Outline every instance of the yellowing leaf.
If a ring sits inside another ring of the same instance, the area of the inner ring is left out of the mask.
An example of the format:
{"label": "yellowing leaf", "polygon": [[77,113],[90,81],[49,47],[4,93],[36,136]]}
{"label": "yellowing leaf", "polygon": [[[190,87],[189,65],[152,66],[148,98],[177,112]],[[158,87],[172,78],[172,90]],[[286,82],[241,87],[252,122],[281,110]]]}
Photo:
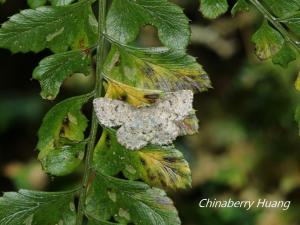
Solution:
{"label": "yellowing leaf", "polygon": [[297,79],[295,83],[295,86],[298,91],[300,91],[300,71],[297,78]]}
{"label": "yellowing leaf", "polygon": [[205,91],[211,87],[209,78],[201,65],[199,65],[193,57],[187,55],[181,51],[176,51],[165,48],[149,48],[151,49],[137,48],[113,43],[113,46],[105,64],[104,70],[109,78],[127,85],[142,89],[159,90],[168,92],[186,89],[198,91]]}
{"label": "yellowing leaf", "polygon": [[108,78],[106,78],[108,83],[107,91],[106,93],[106,97],[110,97],[111,98],[125,101],[132,105],[137,107],[155,103],[158,98],[159,98],[161,93],[160,91],[152,90],[141,89],[130,86]]}
{"label": "yellowing leaf", "polygon": [[111,131],[105,131],[98,144],[95,149],[94,158],[94,167],[102,173],[109,175],[115,175],[122,171],[125,176],[132,180],[141,179],[150,185],[158,187],[166,187],[171,189],[186,188],[191,186],[191,172],[188,164],[181,152],[173,147],[149,146],[137,151],[131,151],[126,149],[118,143],[114,131],[110,130]]}
{"label": "yellowing leaf", "polygon": [[180,123],[179,126],[181,130],[181,134],[182,136],[187,135],[192,135],[198,132],[199,126],[199,122],[194,112],[188,116],[188,117],[184,119],[183,123]]}
{"label": "yellowing leaf", "polygon": [[73,141],[82,141],[84,138],[84,132],[82,132],[86,129],[87,125],[87,118],[82,114],[80,110],[76,109],[75,110],[71,110],[69,111],[64,119],[60,133],[60,137],[66,138]]}
{"label": "yellowing leaf", "polygon": [[262,25],[254,35],[253,34],[252,41],[255,43],[256,47],[256,54],[260,59],[264,60],[269,58],[273,56],[278,52],[280,51],[284,44],[284,39],[280,33],[269,25],[267,21],[264,21]]}
{"label": "yellowing leaf", "polygon": [[82,105],[88,101],[91,96],[92,95],[88,94],[67,99],[54,106],[46,115],[40,128],[38,134],[39,142],[38,140],[37,148],[40,152],[38,157],[45,171],[53,175],[59,176],[68,174],[74,170],[80,163],[83,157],[85,147],[84,138],[84,132],[87,126],[87,120],[81,111]]}
{"label": "yellowing leaf", "polygon": [[[81,114],[80,110],[82,106],[91,96],[89,95],[83,95],[64,100],[56,105],[46,114],[44,118],[41,126],[38,133],[39,140],[37,146],[38,150],[42,151],[49,148],[53,148],[59,142],[60,138],[66,138],[72,141],[79,141],[83,140],[83,136],[84,130],[87,126],[87,119]],[[79,131],[75,131],[74,126],[78,128]]]}
{"label": "yellowing leaf", "polygon": [[185,160],[181,152],[171,147],[165,148],[149,147],[151,148],[146,148],[137,152],[140,160],[139,166],[143,179],[148,183],[155,186],[162,187],[168,187],[173,189],[190,187],[191,183],[191,172],[188,164]]}

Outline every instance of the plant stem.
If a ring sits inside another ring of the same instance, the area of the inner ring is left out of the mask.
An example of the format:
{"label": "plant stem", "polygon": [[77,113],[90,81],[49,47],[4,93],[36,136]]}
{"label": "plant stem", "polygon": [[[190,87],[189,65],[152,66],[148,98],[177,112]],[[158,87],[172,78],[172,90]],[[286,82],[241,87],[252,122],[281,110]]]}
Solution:
{"label": "plant stem", "polygon": [[278,30],[288,43],[289,43],[293,46],[299,51],[300,51],[299,46],[296,41],[292,39],[287,31],[281,23],[266,9],[265,8],[258,0],[250,0],[251,3],[256,7],[259,12],[263,14],[266,19]]}
{"label": "plant stem", "polygon": [[[82,225],[84,216],[84,210],[89,180],[92,170],[91,166],[93,158],[93,153],[96,139],[97,135],[98,125],[96,116],[93,110],[89,140],[86,151],[85,166],[83,178],[79,198],[78,210],[77,214],[76,225]],[[97,43],[98,49],[96,59],[96,74],[95,87],[94,89],[95,93],[95,97],[101,97],[102,92],[102,88],[103,74],[102,75],[104,61],[105,57],[105,39],[103,33],[105,33],[106,4],[106,0],[99,0],[98,3],[98,39]]]}

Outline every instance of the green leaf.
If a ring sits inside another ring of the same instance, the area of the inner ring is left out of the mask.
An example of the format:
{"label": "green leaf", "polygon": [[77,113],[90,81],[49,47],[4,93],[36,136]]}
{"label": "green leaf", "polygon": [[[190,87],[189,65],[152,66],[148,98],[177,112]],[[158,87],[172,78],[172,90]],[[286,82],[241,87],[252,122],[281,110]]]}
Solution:
{"label": "green leaf", "polygon": [[297,35],[297,37],[300,37],[300,16],[299,12],[300,8],[300,4],[299,0],[292,0],[288,1],[282,0],[263,0],[263,1],[267,7],[269,7],[270,11],[277,17],[279,21],[285,23],[285,24],[293,33]]}
{"label": "green leaf", "polygon": [[28,4],[30,8],[35,8],[45,5],[47,2],[47,0],[27,0],[27,4]]}
{"label": "green leaf", "polygon": [[231,11],[231,13],[234,17],[238,12],[243,11],[249,11],[250,7],[249,3],[245,0],[238,0],[233,7]]}
{"label": "green leaf", "polygon": [[5,193],[0,199],[0,224],[3,225],[55,225],[57,224],[62,225],[75,225],[75,217],[74,192],[42,192],[25,190],[21,190],[18,192],[9,192]]}
{"label": "green leaf", "polygon": [[[70,98],[63,101],[54,106],[46,115],[43,120],[43,122],[38,132],[39,140],[37,147],[40,150],[46,149],[54,146],[54,142],[57,142],[61,137],[66,138],[73,141],[82,141],[84,137],[84,129],[86,128],[87,122],[85,118],[80,112],[82,105],[88,101],[91,96],[89,95],[84,95]],[[79,131],[75,131],[76,128],[80,128]]]}
{"label": "green leaf", "polygon": [[51,4],[55,6],[62,6],[71,4],[71,3],[75,1],[73,0],[51,0]]}
{"label": "green leaf", "polygon": [[0,4],[4,4],[6,1],[7,0],[0,0]]}
{"label": "green leaf", "polygon": [[296,11],[296,12],[289,16],[278,19],[281,21],[279,22],[285,23],[286,26],[298,37],[300,37],[300,15],[299,11]]}
{"label": "green leaf", "polygon": [[40,81],[41,86],[42,90],[41,92],[41,96],[46,99],[52,100],[56,97],[63,82],[67,78],[75,73],[82,73],[88,75],[90,72],[90,66],[91,60],[89,52],[82,50],[76,50],[72,51],[60,53],[47,57],[40,62],[38,67],[34,70],[33,74],[33,78]]}
{"label": "green leaf", "polygon": [[108,175],[115,175],[122,171],[127,178],[134,180],[141,179],[152,186],[176,189],[180,188],[183,189],[191,186],[191,172],[188,164],[180,151],[171,146],[170,147],[152,146],[136,151],[128,150],[118,143],[116,137],[112,131],[105,131],[99,142],[99,143],[95,149],[94,158],[94,166],[96,170]]}
{"label": "green leaf", "polygon": [[229,6],[228,5],[227,0],[200,0],[200,11],[202,12],[203,16],[210,19],[214,19],[223,14],[227,11]]}
{"label": "green leaf", "polygon": [[300,4],[299,0],[288,0],[290,1],[282,0],[263,0],[263,1],[271,10],[275,15],[281,18],[289,17],[289,16],[293,15],[295,11],[296,11],[300,8]]}
{"label": "green leaf", "polygon": [[295,60],[296,60],[297,56],[296,53],[293,48],[288,45],[290,44],[285,43],[278,53],[273,56],[272,60],[274,64],[278,64],[282,66],[283,67],[287,67],[289,63]]}
{"label": "green leaf", "polygon": [[254,35],[253,34],[252,41],[255,43],[256,47],[256,54],[260,59],[264,60],[270,58],[280,51],[284,44],[284,39],[280,33],[269,25],[267,21],[264,21],[262,25]]}
{"label": "green leaf", "polygon": [[41,158],[40,159],[44,170],[52,175],[57,176],[64,176],[69,174],[75,170],[80,164],[84,157],[86,143],[84,141],[83,143],[79,143],[65,144],[64,146],[58,147],[55,149],[53,149],[46,154]]}
{"label": "green leaf", "polygon": [[123,180],[103,175],[99,173],[96,177],[88,195],[87,202],[87,211],[89,214],[98,216],[101,220],[110,220],[112,216],[117,221],[122,224],[126,224],[131,222],[137,225],[179,225],[180,221],[178,214],[171,200],[166,195],[164,191],[156,188],[151,188],[147,185],[141,182]]}
{"label": "green leaf", "polygon": [[158,90],[165,91],[173,91],[187,89],[205,91],[211,87],[209,78],[201,65],[198,64],[194,58],[180,51],[172,50],[165,48],[138,48],[121,45],[117,46],[114,44],[105,63],[104,70],[107,76],[111,79],[127,85],[142,89]]}
{"label": "green leaf", "polygon": [[289,26],[293,25],[295,25],[291,27],[299,28],[297,27],[300,23],[300,15],[299,11],[298,11],[294,13],[290,16],[282,18],[279,19],[281,23],[282,22],[288,24]]}
{"label": "green leaf", "polygon": [[0,47],[9,49],[13,52],[27,52],[31,51],[38,52],[46,48],[50,48],[52,51],[57,52],[66,51],[71,46],[76,45],[79,40],[85,43],[84,46],[89,46],[94,44],[96,35],[94,31],[94,25],[91,24],[92,18],[90,6],[90,1],[86,0],[68,6],[54,7],[44,6],[46,7],[40,7],[36,9],[29,9],[21,11],[20,13],[13,16],[8,21],[3,24],[0,30]]}
{"label": "green leaf", "polygon": [[[55,175],[65,175],[72,172],[79,164],[83,157],[84,145],[82,142],[84,139],[84,132],[87,126],[87,119],[81,112],[82,105],[88,101],[91,96],[90,94],[80,96],[67,99],[56,105],[47,113],[39,130],[38,135],[39,140],[36,148],[40,151],[39,158],[41,161],[44,169],[49,173]],[[65,159],[65,161],[55,161],[59,159]]]}
{"label": "green leaf", "polygon": [[89,218],[89,220],[88,225],[122,225],[118,223],[114,223],[100,220],[96,219]]}
{"label": "green leaf", "polygon": [[157,29],[159,38],[164,45],[176,49],[184,49],[188,44],[190,35],[189,24],[189,20],[184,14],[181,8],[165,0],[114,0],[108,13],[107,18],[107,31],[109,35],[121,42],[126,43],[134,41],[137,37],[142,26],[149,24],[155,26]]}
{"label": "green leaf", "polygon": [[[127,155],[126,152],[123,146],[118,143],[116,137],[113,133],[115,131],[112,131],[104,130],[100,139],[96,147],[95,147],[93,159],[93,165],[96,170],[102,173],[109,175],[115,175],[122,171],[127,163],[129,156],[130,158],[130,154],[129,150]],[[137,175],[132,179],[138,179],[139,175]]]}

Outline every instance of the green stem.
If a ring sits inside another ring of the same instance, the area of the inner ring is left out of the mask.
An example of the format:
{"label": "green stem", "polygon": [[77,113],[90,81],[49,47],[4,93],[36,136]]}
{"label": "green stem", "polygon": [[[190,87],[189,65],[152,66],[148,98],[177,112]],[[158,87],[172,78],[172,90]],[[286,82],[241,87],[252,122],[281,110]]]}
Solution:
{"label": "green stem", "polygon": [[288,43],[289,43],[293,46],[299,51],[300,51],[299,46],[296,41],[291,38],[288,32],[280,22],[266,9],[265,8],[258,0],[250,0],[251,3],[256,7],[259,12],[263,14],[266,19],[278,30]]}
{"label": "green stem", "polygon": [[[77,214],[76,225],[82,225],[84,216],[84,211],[89,181],[90,176],[92,171],[92,167],[93,153],[97,135],[98,125],[97,119],[94,111],[93,113],[91,123],[91,127],[88,146],[87,144],[85,162],[85,166],[83,178],[79,198],[78,210]],[[97,62],[96,70],[95,93],[95,97],[101,97],[102,91],[103,72],[103,67],[105,56],[105,39],[103,35],[105,32],[106,4],[106,0],[98,0],[99,7],[98,14],[98,39],[97,43],[98,49],[96,58]]]}

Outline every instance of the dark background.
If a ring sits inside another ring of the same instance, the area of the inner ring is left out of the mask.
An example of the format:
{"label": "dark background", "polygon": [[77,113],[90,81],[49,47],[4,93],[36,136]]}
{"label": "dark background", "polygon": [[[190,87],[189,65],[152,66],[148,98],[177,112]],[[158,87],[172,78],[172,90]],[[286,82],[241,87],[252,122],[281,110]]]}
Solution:
{"label": "dark background", "polygon": [[[185,154],[190,163],[193,175],[193,189],[171,193],[184,225],[298,225],[300,220],[299,210],[300,202],[300,141],[298,128],[294,118],[295,107],[300,103],[299,95],[294,89],[294,83],[299,66],[299,61],[291,64],[284,69],[269,62],[259,62],[253,54],[254,48],[251,42],[251,36],[261,22],[261,18],[254,10],[232,18],[229,13],[214,21],[204,20],[198,10],[198,1],[175,1],[185,8],[185,12],[191,20],[193,34],[188,52],[197,58],[211,76],[214,88],[206,93],[196,94],[195,105],[200,123],[200,131],[198,135],[178,140],[177,145]],[[92,86],[92,80],[78,75],[66,81],[63,90],[55,102],[49,102],[41,99],[39,95],[40,89],[38,82],[31,79],[32,72],[40,60],[51,53],[46,50],[37,54],[30,53],[13,55],[7,50],[0,49],[0,190],[9,191],[25,188],[44,190],[54,190],[63,188],[77,181],[80,176],[80,170],[77,174],[64,178],[53,178],[45,176],[35,158],[37,154],[35,150],[37,139],[36,134],[43,116],[54,103],[69,96],[84,92]],[[248,211],[241,209],[199,209],[198,204],[201,199],[207,197],[220,199],[253,200],[263,198],[293,201],[288,212],[277,209],[260,209]],[[27,7],[26,2],[18,0],[9,0],[0,7],[0,23],[6,21],[8,17]],[[150,27],[145,27],[139,38],[139,45],[157,45],[155,31]]]}

